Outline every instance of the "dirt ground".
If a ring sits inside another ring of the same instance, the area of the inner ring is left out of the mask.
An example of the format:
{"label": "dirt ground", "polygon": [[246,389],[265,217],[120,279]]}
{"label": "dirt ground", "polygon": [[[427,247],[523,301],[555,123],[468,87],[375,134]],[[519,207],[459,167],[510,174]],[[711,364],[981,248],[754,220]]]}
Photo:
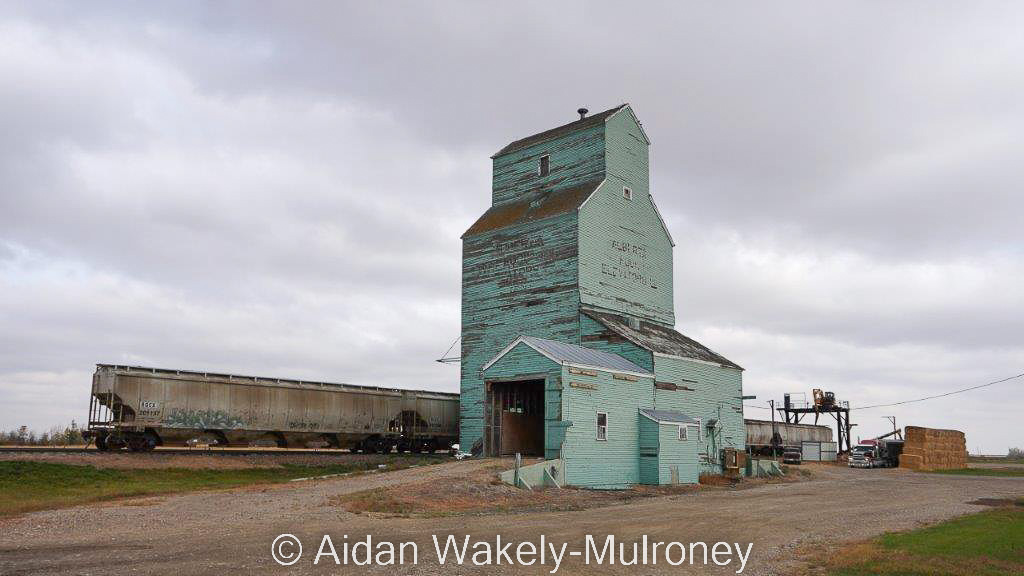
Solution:
{"label": "dirt ground", "polygon": [[495,459],[492,464],[478,468],[464,475],[447,479],[444,483],[425,481],[389,486],[340,495],[329,499],[329,504],[339,506],[350,512],[365,513],[382,517],[424,517],[535,512],[576,511],[631,502],[641,499],[679,495],[700,491],[748,489],[768,483],[804,482],[814,475],[806,469],[792,466],[792,473],[783,478],[733,480],[720,476],[707,476],[698,485],[637,486],[629,490],[591,490],[570,488],[560,489],[552,487],[524,490],[515,488],[500,481],[498,474],[513,467],[513,459]]}
{"label": "dirt ground", "polygon": [[[568,542],[570,550],[582,550],[587,533],[602,539],[609,533],[630,541],[646,535],[654,541],[754,543],[744,574],[783,574],[801,565],[795,554],[810,547],[839,549],[844,543],[864,539],[887,531],[909,529],[985,508],[978,499],[1024,497],[1024,478],[946,476],[888,469],[862,470],[810,464],[815,476],[804,482],[764,484],[741,490],[698,490],[639,499],[615,505],[568,511],[487,514],[422,518],[386,518],[350,512],[335,503],[345,495],[372,489],[431,484],[444,486],[494,465],[494,461],[455,462],[367,476],[326,479],[282,485],[144,499],[34,513],[0,522],[0,574],[143,574],[304,573],[460,574],[547,574],[552,566],[441,567],[436,564],[431,536],[471,535],[474,541],[499,535],[507,540],[536,542],[542,534],[552,542]],[[311,563],[317,547],[326,533],[337,543],[364,539],[369,533],[375,541],[418,542],[420,564],[377,568]],[[700,565],[634,567],[585,565],[580,558],[566,558],[557,574],[664,574],[736,573],[737,565],[716,570]],[[305,547],[303,559],[290,568],[282,568],[271,560],[271,542],[281,533],[295,534]]]}

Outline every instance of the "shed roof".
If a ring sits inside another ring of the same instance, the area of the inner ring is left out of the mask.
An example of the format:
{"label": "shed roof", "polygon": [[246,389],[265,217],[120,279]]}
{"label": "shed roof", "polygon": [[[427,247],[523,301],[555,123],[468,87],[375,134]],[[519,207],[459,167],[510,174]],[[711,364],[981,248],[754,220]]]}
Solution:
{"label": "shed roof", "polygon": [[604,180],[591,180],[575,186],[560,189],[543,191],[538,194],[532,194],[515,201],[494,205],[490,208],[463,234],[463,238],[526,222],[535,221],[577,210]]}
{"label": "shed roof", "polygon": [[628,360],[616,354],[551,340],[527,336],[520,336],[481,368],[486,370],[519,344],[525,344],[558,364],[613,372],[633,374],[646,377],[654,377],[650,372]]}
{"label": "shed roof", "polygon": [[641,319],[638,329],[631,327],[627,318],[614,314],[585,308],[582,312],[625,339],[653,352],[713,363],[742,370],[740,366],[734,363],[695,340],[684,335],[670,327]]}
{"label": "shed roof", "polygon": [[679,411],[646,409],[640,409],[640,413],[644,416],[659,423],[680,424],[696,424],[699,422]]}
{"label": "shed roof", "polygon": [[603,123],[606,119],[629,105],[625,103],[608,110],[532,135],[513,141],[494,154],[492,158],[518,150],[546,141],[555,139],[575,131]]}

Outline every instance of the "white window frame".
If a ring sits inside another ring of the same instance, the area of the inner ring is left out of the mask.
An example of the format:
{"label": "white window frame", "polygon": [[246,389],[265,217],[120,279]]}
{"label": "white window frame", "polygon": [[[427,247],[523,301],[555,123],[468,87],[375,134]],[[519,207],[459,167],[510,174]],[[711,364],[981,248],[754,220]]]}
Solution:
{"label": "white window frame", "polygon": [[[539,176],[545,176],[550,173],[550,154],[546,154],[539,157],[538,163],[537,174]],[[547,159],[547,165],[548,169],[547,173],[544,173],[543,168],[545,159]]]}
{"label": "white window frame", "polygon": [[685,424],[681,424],[678,428],[678,441],[688,441],[688,429],[689,425]]}
{"label": "white window frame", "polygon": [[[608,441],[608,414],[605,412],[597,412],[596,423],[596,441]],[[604,415],[605,423],[603,428],[600,423],[600,417]],[[602,438],[602,427],[604,434]]]}
{"label": "white window frame", "polygon": [[623,195],[624,199],[629,200],[633,200],[633,194],[632,189],[626,186],[623,186]]}
{"label": "white window frame", "polygon": [[702,418],[697,418],[697,440],[698,442],[702,442],[703,435],[702,431],[703,425]]}

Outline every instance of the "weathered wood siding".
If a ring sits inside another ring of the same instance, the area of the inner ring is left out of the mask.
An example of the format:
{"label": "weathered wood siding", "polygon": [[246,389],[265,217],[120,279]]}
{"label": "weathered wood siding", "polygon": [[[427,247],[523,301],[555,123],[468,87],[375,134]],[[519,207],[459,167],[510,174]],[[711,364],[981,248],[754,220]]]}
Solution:
{"label": "weathered wood siding", "polygon": [[[745,429],[742,411],[742,371],[687,359],[655,355],[655,381],[672,383],[689,389],[669,390],[655,389],[654,409],[679,411],[693,418],[700,418],[702,423],[699,451],[702,455],[702,472],[718,474],[723,471],[719,453],[722,448],[734,448],[745,451]],[[710,435],[704,425],[710,418],[718,419],[718,425],[714,433]]]}
{"label": "weathered wood siding", "polygon": [[[485,233],[463,237],[461,382],[461,446],[468,450],[480,441],[483,429],[483,381],[479,373],[481,366],[521,334],[579,344],[578,242],[578,213],[574,209],[549,218],[516,224]],[[519,150],[494,157],[492,204],[497,205],[543,196],[542,191],[567,189],[588,181],[600,181],[605,171],[605,126],[604,122]],[[546,154],[550,156],[548,176],[537,174],[539,158]]]}
{"label": "weathered wood siding", "polygon": [[[671,240],[650,198],[648,180],[648,146],[627,108],[609,118],[607,124],[605,158],[608,167],[604,182],[581,208],[579,229],[580,241],[579,256],[580,298],[583,303],[647,318],[670,325],[674,325],[672,247]],[[623,186],[632,189],[632,200],[624,198]]]}
{"label": "weathered wood siding", "polygon": [[[597,372],[596,376],[572,373],[566,367],[563,371],[562,413],[564,419],[572,423],[566,431],[562,454],[565,465],[567,483],[576,486],[611,489],[624,488],[640,482],[638,455],[639,447],[639,407],[649,407],[653,400],[653,381],[649,378],[622,379],[608,372]],[[597,440],[597,412],[605,412],[608,416],[607,440]]]}
{"label": "weathered wood siding", "polygon": [[463,248],[461,374],[461,414],[460,445],[467,451],[482,438],[484,390],[481,367],[520,335],[542,337],[569,343],[579,344],[579,307],[576,272],[576,213],[569,213],[464,239]]}
{"label": "weathered wood siding", "polygon": [[[526,194],[539,189],[565,188],[590,180],[603,178],[605,170],[605,126],[603,123],[558,139],[539,143],[526,148],[495,157],[493,161],[492,190],[492,205],[518,200]],[[539,158],[550,155],[548,176],[538,176]]]}
{"label": "weathered wood siding", "polygon": [[581,345],[586,347],[619,355],[642,367],[649,372],[653,373],[654,363],[652,352],[633,343],[623,338],[589,316],[581,314],[580,319]]}

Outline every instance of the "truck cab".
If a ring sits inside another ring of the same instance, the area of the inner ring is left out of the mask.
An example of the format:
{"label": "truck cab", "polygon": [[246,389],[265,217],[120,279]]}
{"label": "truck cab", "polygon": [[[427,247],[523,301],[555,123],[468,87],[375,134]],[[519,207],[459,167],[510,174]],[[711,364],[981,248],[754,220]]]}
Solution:
{"label": "truck cab", "polygon": [[863,441],[852,449],[848,463],[850,467],[870,468],[883,467],[899,467],[899,456],[902,452],[904,441],[900,439],[875,439]]}
{"label": "truck cab", "polygon": [[878,446],[874,443],[861,443],[854,447],[851,452],[848,462],[848,467],[863,468],[871,468],[875,467],[878,460]]}

